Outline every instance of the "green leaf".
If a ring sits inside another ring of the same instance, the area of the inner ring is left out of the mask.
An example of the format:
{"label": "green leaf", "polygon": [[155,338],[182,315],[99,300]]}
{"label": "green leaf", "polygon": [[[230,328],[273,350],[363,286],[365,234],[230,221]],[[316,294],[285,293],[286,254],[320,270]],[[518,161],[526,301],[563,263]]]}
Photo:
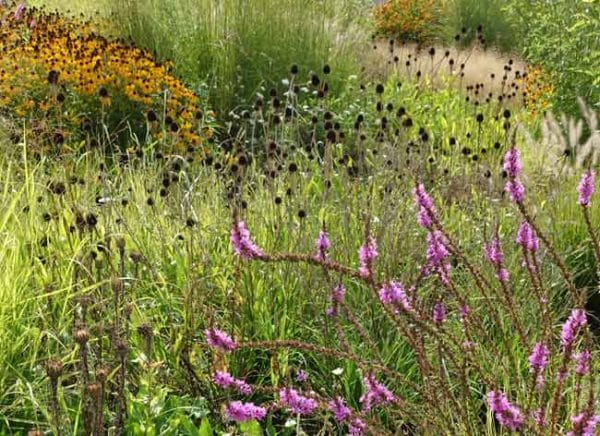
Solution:
{"label": "green leaf", "polygon": [[203,418],[201,422],[201,424],[199,428],[199,436],[212,436],[213,434],[212,426],[207,418]]}
{"label": "green leaf", "polygon": [[245,435],[250,436],[262,436],[263,433],[260,424],[256,421],[254,420],[243,423],[242,422],[239,426],[240,431]]}

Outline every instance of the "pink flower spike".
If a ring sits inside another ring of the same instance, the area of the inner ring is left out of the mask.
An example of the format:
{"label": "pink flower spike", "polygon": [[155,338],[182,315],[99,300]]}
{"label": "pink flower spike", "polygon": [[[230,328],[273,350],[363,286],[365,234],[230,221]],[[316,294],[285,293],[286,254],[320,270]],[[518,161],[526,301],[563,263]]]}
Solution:
{"label": "pink flower spike", "polygon": [[233,351],[236,347],[236,345],[232,338],[224,332],[215,328],[207,329],[204,331],[206,339],[208,345],[214,348],[220,349],[221,351],[228,352]]}
{"label": "pink flower spike", "polygon": [[250,233],[243,221],[240,221],[233,225],[230,231],[230,241],[236,253],[237,254],[244,259],[251,259],[263,257],[264,255],[263,251],[253,243],[250,236]]}
{"label": "pink flower spike", "polygon": [[365,387],[365,393],[360,397],[359,401],[362,405],[363,411],[368,412],[374,407],[378,405],[385,405],[395,401],[395,397],[392,392],[376,380],[374,376],[368,374],[363,380]]}
{"label": "pink flower spike", "polygon": [[348,428],[348,432],[349,436],[361,436],[365,433],[366,426],[363,421],[359,418],[355,418],[349,425]]}
{"label": "pink flower spike", "polygon": [[590,169],[584,173],[581,179],[577,189],[579,194],[578,203],[584,207],[588,207],[590,203],[591,198],[595,190],[595,170]]}
{"label": "pink flower spike", "polygon": [[521,181],[514,179],[516,180],[508,180],[505,185],[505,191],[509,193],[512,201],[516,203],[522,203],[525,198],[525,188]]}
{"label": "pink flower spike", "polygon": [[516,243],[521,246],[525,249],[532,252],[536,252],[539,248],[539,243],[537,235],[535,231],[527,221],[523,221],[518,229],[517,234]]}
{"label": "pink flower spike", "polygon": [[447,316],[446,313],[446,309],[443,303],[441,302],[437,302],[434,306],[433,311],[433,315],[432,319],[435,324],[440,325],[445,321]]}
{"label": "pink flower spike", "polygon": [[311,415],[318,407],[317,401],[312,398],[301,395],[298,391],[292,388],[282,388],[279,392],[280,403],[282,407],[290,409],[293,413],[301,415]]}
{"label": "pink flower spike", "polygon": [[520,151],[513,146],[505,153],[503,167],[509,177],[514,179],[519,176],[522,170],[522,166],[520,158]]}
{"label": "pink flower spike", "polygon": [[243,403],[240,401],[232,401],[226,408],[226,414],[229,419],[235,421],[239,423],[254,420],[262,420],[266,415],[266,409],[262,407],[257,406],[252,403]]}
{"label": "pink flower spike", "polygon": [[576,367],[575,371],[578,376],[583,376],[589,373],[590,369],[590,364],[591,354],[589,350],[583,350],[582,352],[574,354],[573,359],[576,363]]}
{"label": "pink flower spike", "polygon": [[515,406],[510,403],[503,392],[490,391],[487,396],[488,404],[496,419],[499,423],[513,431],[518,431],[521,427],[523,425],[524,419],[520,410]]}
{"label": "pink flower spike", "polygon": [[321,230],[317,239],[315,243],[317,251],[317,253],[314,258],[318,261],[325,261],[327,256],[327,252],[331,246],[331,243],[326,232],[323,230]]}
{"label": "pink flower spike", "polygon": [[343,422],[350,417],[351,413],[351,409],[347,406],[345,402],[341,397],[336,397],[338,398],[333,399],[328,402],[328,408],[334,415],[335,419],[339,422]]}
{"label": "pink flower spike", "polygon": [[569,350],[578,334],[580,329],[587,324],[587,317],[585,311],[581,309],[573,309],[569,317],[563,326],[561,334],[561,342],[565,351]]}
{"label": "pink flower spike", "polygon": [[372,265],[375,259],[378,257],[377,244],[376,240],[372,236],[368,236],[366,243],[359,248],[359,255],[360,265],[359,272],[362,277],[370,277],[372,270]]}

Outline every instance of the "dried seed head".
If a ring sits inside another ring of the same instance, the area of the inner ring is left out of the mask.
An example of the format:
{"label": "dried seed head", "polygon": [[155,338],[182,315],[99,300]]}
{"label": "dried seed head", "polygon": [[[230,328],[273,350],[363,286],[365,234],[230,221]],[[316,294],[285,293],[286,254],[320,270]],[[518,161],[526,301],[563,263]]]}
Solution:
{"label": "dried seed head", "polygon": [[113,277],[112,281],[111,282],[112,288],[114,292],[118,292],[118,293],[122,292],[123,288],[123,282],[121,278],[119,277]]}
{"label": "dried seed head", "polygon": [[89,383],[86,387],[86,390],[90,396],[94,398],[98,398],[101,394],[102,390],[102,386],[100,383],[96,382],[91,382],[93,383]]}
{"label": "dried seed head", "polygon": [[76,330],[74,334],[74,340],[81,346],[85,346],[89,340],[90,336],[89,330],[86,328],[83,328]]}
{"label": "dried seed head", "polygon": [[57,380],[63,373],[63,364],[60,360],[56,359],[51,359],[46,362],[46,372],[48,377],[53,380]]}
{"label": "dried seed head", "polygon": [[100,367],[96,370],[96,380],[101,383],[105,383],[107,379],[110,372],[108,367],[104,366]]}
{"label": "dried seed head", "polygon": [[128,342],[125,340],[116,340],[115,348],[118,356],[122,358],[126,357],[128,352]]}

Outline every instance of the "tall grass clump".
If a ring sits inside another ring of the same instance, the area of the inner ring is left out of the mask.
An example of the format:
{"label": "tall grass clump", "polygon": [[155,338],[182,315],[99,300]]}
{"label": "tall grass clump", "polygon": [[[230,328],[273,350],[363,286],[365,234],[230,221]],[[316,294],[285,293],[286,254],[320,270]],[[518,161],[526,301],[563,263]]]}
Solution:
{"label": "tall grass clump", "polygon": [[207,83],[210,100],[221,115],[254,94],[261,85],[271,86],[284,74],[292,63],[301,61],[308,70],[319,70],[326,61],[343,76],[356,67],[355,55],[362,33],[359,21],[360,2],[349,0],[335,0],[298,2],[293,0],[259,0],[250,4],[242,0],[208,1],[179,0],[167,3],[154,0],[111,1],[110,6],[116,27],[124,36],[131,37],[135,42],[157,54],[160,59],[172,59],[176,70],[189,83],[199,86]]}
{"label": "tall grass clump", "polygon": [[460,46],[467,46],[474,41],[477,35],[476,30],[481,27],[481,33],[487,45],[495,47],[505,52],[514,52],[519,45],[513,28],[514,24],[504,12],[502,3],[494,0],[448,0],[444,5],[444,9],[442,14],[444,39],[449,42],[454,42],[457,34],[461,38],[456,40]]}

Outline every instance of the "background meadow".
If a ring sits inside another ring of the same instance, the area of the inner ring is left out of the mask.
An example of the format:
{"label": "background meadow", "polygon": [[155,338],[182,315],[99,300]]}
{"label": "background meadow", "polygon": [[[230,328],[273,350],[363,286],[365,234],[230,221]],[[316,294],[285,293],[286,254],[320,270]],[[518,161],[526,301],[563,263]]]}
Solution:
{"label": "background meadow", "polygon": [[598,129],[600,5],[595,1],[509,2],[454,0],[389,0],[377,5],[362,0],[259,1],[251,7],[239,0],[158,2],[154,0],[0,3],[0,322],[0,434],[54,435],[369,434],[548,434],[595,435],[600,421],[598,402],[600,207],[593,180],[600,161],[600,133]]}

